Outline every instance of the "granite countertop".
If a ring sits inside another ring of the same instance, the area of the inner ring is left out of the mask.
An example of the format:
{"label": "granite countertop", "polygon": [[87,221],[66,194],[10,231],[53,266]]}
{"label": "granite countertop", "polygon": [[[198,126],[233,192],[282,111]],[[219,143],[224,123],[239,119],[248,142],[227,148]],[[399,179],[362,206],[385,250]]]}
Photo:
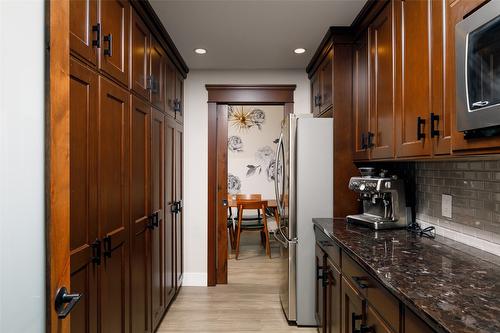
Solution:
{"label": "granite countertop", "polygon": [[442,237],[431,239],[414,234],[404,230],[392,230],[376,231],[347,223],[342,219],[313,219],[313,223],[340,245],[343,251],[347,253],[380,282],[393,294],[433,327],[444,332],[456,333],[469,332],[491,333],[500,332],[500,266],[494,263],[490,254]]}

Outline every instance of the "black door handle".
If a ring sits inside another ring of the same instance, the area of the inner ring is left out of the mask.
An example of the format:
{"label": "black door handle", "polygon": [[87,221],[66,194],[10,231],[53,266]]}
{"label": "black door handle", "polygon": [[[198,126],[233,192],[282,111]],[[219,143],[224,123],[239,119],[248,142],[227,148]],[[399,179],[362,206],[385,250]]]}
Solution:
{"label": "black door handle", "polygon": [[102,264],[101,263],[101,241],[98,239],[97,239],[91,244],[92,252],[92,256],[91,258],[92,262],[98,265]]}
{"label": "black door handle", "polygon": [[112,54],[113,46],[112,47],[113,42],[113,38],[112,34],[108,34],[103,37],[103,40],[108,43],[108,48],[104,50],[104,55],[106,56],[110,56],[111,58]]}
{"label": "black door handle", "polygon": [[180,100],[176,98],[174,101],[174,112],[180,112],[181,110],[181,105]]}
{"label": "black door handle", "polygon": [[107,236],[103,238],[104,247],[104,251],[103,253],[104,257],[109,258],[111,258],[112,253],[111,236]]}
{"label": "black door handle", "polygon": [[361,133],[361,149],[365,149],[367,148],[366,137],[365,133]]}
{"label": "black door handle", "polygon": [[361,331],[356,329],[356,322],[363,319],[363,315],[357,315],[357,314],[353,312],[351,315],[351,323],[352,333],[361,333]]}
{"label": "black door handle", "polygon": [[83,294],[69,294],[65,287],[61,287],[58,291],[55,298],[55,309],[59,318],[62,319],[66,318],[68,315],[80,300]]}
{"label": "black door handle", "polygon": [[147,219],[148,219],[147,224],[147,228],[151,230],[154,229],[155,225],[155,214],[150,214],[152,215],[149,215]]}
{"label": "black door handle", "polygon": [[374,145],[373,141],[374,135],[374,133],[370,132],[368,132],[367,135],[367,148],[372,148]]}
{"label": "black door handle", "polygon": [[171,213],[177,214],[178,212],[179,214],[179,210],[178,203],[179,202],[175,201],[171,204]]}
{"label": "black door handle", "polygon": [[100,23],[95,24],[97,25],[92,26],[92,32],[95,32],[96,34],[96,39],[92,40],[92,46],[98,48],[100,48],[101,36],[101,27]]}
{"label": "black door handle", "polygon": [[430,116],[430,123],[431,127],[430,132],[430,136],[431,138],[435,137],[439,137],[439,131],[437,128],[437,123],[438,123],[440,118],[439,115],[437,115],[433,113],[431,113]]}
{"label": "black door handle", "polygon": [[418,118],[417,116],[417,140],[420,140],[425,138],[425,134],[422,130],[422,125],[426,124],[425,123],[425,119],[423,119],[419,116]]}

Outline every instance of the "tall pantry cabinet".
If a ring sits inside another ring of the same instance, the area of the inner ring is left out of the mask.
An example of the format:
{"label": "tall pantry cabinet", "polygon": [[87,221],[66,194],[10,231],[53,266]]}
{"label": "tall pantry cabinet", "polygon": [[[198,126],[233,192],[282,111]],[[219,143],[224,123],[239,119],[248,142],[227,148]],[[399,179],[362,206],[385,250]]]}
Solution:
{"label": "tall pantry cabinet", "polygon": [[183,262],[182,256],[183,234],[182,207],[183,81],[187,74],[188,69],[148,2],[129,0],[70,0],[70,190],[71,289],[84,295],[71,314],[71,332],[154,332],[182,284]]}

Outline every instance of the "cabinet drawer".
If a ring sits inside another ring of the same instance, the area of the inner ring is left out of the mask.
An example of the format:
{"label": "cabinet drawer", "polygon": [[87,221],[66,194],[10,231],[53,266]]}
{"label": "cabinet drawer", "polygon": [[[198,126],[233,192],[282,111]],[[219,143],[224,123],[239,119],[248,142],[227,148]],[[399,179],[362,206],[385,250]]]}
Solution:
{"label": "cabinet drawer", "polygon": [[344,275],[349,278],[358,289],[366,298],[371,305],[376,309],[383,318],[393,329],[397,330],[399,326],[400,318],[399,301],[392,295],[388,291],[366,272],[363,268],[347,255],[344,255],[342,259],[342,271]]}
{"label": "cabinet drawer", "polygon": [[337,267],[341,267],[340,251],[340,247],[330,238],[319,228],[315,226],[315,234],[317,243],[320,247],[327,255],[332,263],[334,263]]}

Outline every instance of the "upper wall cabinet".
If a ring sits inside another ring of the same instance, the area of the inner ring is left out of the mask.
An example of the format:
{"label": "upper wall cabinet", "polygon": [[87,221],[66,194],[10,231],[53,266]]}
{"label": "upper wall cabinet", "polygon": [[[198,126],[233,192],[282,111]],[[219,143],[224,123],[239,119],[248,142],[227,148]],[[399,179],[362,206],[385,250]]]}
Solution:
{"label": "upper wall cabinet", "polygon": [[395,107],[394,90],[395,86],[394,77],[394,66],[395,62],[394,55],[395,43],[394,20],[394,3],[390,2],[374,20],[368,29],[369,35],[369,50],[370,54],[369,58],[370,64],[369,68],[370,102],[370,130],[368,134],[368,144],[371,150],[371,157],[375,159],[385,159],[394,157],[394,115]]}
{"label": "upper wall cabinet", "polygon": [[150,68],[151,70],[149,78],[150,82],[151,102],[158,110],[164,111],[166,98],[165,85],[166,59],[166,55],[158,41],[153,37],[150,50]]}
{"label": "upper wall cabinet", "polygon": [[[313,115],[316,117],[323,115],[332,108],[333,102],[333,49],[330,49],[314,75],[311,79],[311,85],[312,99],[311,97]],[[331,112],[329,114],[331,117]]]}
{"label": "upper wall cabinet", "polygon": [[443,2],[428,0],[405,0],[395,2],[397,15],[395,14],[398,45],[396,52],[397,65],[396,72],[396,157],[421,157],[430,156],[434,150],[434,154],[448,154],[450,149],[449,126],[449,114],[443,112],[443,69],[444,65],[443,50],[443,39],[444,35],[443,24]]}
{"label": "upper wall cabinet", "polygon": [[130,5],[128,1],[124,0],[107,0],[100,2],[101,6],[101,23],[102,33],[100,61],[100,68],[105,72],[122,83],[128,85],[129,74],[128,70],[129,64],[129,33],[130,11]]}
{"label": "upper wall cabinet", "polygon": [[134,10],[132,14],[131,33],[131,56],[132,60],[131,62],[132,66],[131,71],[131,89],[144,98],[149,99],[149,77],[150,65],[149,61],[150,53],[151,36],[149,30],[143,21],[137,13]]}
{"label": "upper wall cabinet", "polygon": [[98,4],[97,0],[82,0],[80,1],[70,1],[70,46],[72,53],[96,66],[97,62],[97,51],[100,46],[100,39],[101,27],[97,20],[97,8]]}

